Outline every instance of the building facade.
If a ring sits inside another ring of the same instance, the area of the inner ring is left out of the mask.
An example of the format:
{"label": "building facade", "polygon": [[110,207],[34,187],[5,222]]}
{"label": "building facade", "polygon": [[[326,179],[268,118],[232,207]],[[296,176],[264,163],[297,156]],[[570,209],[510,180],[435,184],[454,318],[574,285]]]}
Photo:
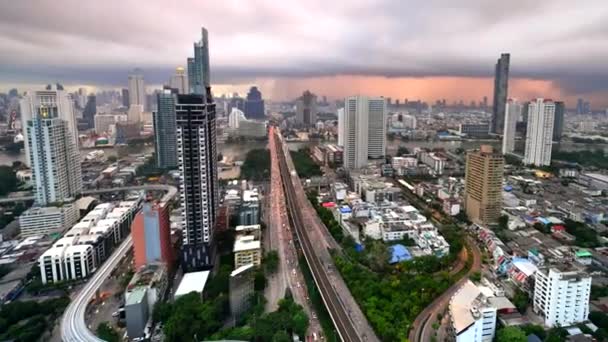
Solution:
{"label": "building facade", "polygon": [[60,207],[32,207],[21,214],[19,218],[19,225],[22,238],[23,237],[37,236],[63,232],[79,220],[79,210],[73,201],[69,203],[65,203]]}
{"label": "building facade", "polygon": [[169,84],[169,88],[176,89],[178,94],[187,94],[189,91],[189,87],[187,78],[184,67],[177,67],[174,75],[172,75]]}
{"label": "building facade", "polygon": [[171,266],[173,259],[169,214],[166,204],[162,203],[158,204],[150,203],[144,203],[143,208],[136,216],[131,227],[134,250],[134,259],[136,270],[146,265],[159,262]]}
{"label": "building facade", "polygon": [[296,102],[296,123],[300,125],[310,126],[315,124],[317,120],[317,96],[309,91],[307,89],[300,98]]}
{"label": "building facade", "polygon": [[505,154],[509,153],[513,153],[515,149],[515,137],[517,120],[521,117],[522,105],[518,101],[514,99],[509,99],[506,104],[504,126],[503,132],[502,153]]}
{"label": "building facade", "polygon": [[128,87],[129,103],[129,107],[134,105],[138,105],[145,106],[146,102],[146,94],[145,89],[144,78],[142,74],[140,69],[135,69],[132,74],[128,75]]}
{"label": "building facade", "polygon": [[562,137],[564,122],[564,115],[566,110],[564,102],[560,101],[555,101],[555,111],[554,120],[553,137],[553,141],[560,142]]}
{"label": "building facade", "polygon": [[230,308],[232,317],[236,320],[240,319],[242,314],[248,310],[251,306],[251,297],[254,292],[254,274],[255,268],[253,264],[249,264],[236,269],[231,273],[229,281],[229,296]]}
{"label": "building facade", "polygon": [[465,208],[468,218],[473,222],[483,225],[497,224],[502,208],[502,184],[504,164],[504,159],[502,155],[494,152],[492,147],[488,145],[482,145],[479,151],[467,152],[465,178]]}
{"label": "building facade", "polygon": [[477,286],[468,280],[453,296],[449,303],[448,309],[450,317],[450,332],[454,341],[459,342],[489,342],[493,341],[496,331],[497,308],[489,304],[487,298]]}
{"label": "building facade", "polygon": [[504,123],[506,104],[508,93],[509,63],[510,65],[510,54],[506,53],[502,53],[496,64],[495,69],[494,92],[493,110],[490,130],[492,133],[501,134],[503,133]]}
{"label": "building facade", "polygon": [[262,99],[262,95],[256,86],[250,88],[244,103],[244,111],[246,118],[251,119],[265,119],[265,113],[264,100]]}
{"label": "building facade", "polygon": [[589,313],[589,300],[590,296],[592,279],[588,274],[577,271],[568,271],[555,268],[541,268],[535,274],[535,284],[533,304],[534,311],[544,318],[545,325],[549,327],[560,326],[565,327],[586,321]]}
{"label": "building facade", "polygon": [[234,246],[234,256],[235,268],[237,269],[244,266],[252,264],[255,266],[260,266],[262,258],[261,245],[260,241],[256,240],[255,236],[251,235],[244,235],[242,236],[237,236]]}
{"label": "building facade", "polygon": [[154,137],[156,157],[156,163],[159,168],[170,169],[176,168],[178,164],[176,130],[177,132],[176,123],[175,104],[177,89],[163,89],[163,91],[157,95],[157,111],[153,113],[154,131]]}
{"label": "building facade", "polygon": [[386,122],[387,112],[385,99],[381,97],[375,98],[360,96],[347,97],[345,101],[344,124],[344,167],[348,169],[355,169],[363,167],[367,164],[368,158],[376,159],[385,155],[386,145]]}
{"label": "building facade", "polygon": [[551,159],[553,135],[553,131],[554,119],[556,107],[553,101],[540,98],[529,103],[528,108],[528,115],[526,141],[524,160],[524,164],[539,166],[547,166],[551,164]]}

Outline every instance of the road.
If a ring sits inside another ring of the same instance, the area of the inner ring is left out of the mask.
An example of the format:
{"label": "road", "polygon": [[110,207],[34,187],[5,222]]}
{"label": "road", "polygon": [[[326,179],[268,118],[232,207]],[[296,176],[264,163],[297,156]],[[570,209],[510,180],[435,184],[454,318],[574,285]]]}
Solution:
{"label": "road", "polygon": [[[324,226],[320,226],[320,221],[317,216],[307,198],[299,178],[296,173],[287,147],[282,140],[279,134],[274,136],[277,145],[274,151],[279,157],[281,174],[285,190],[289,213],[309,268],[329,314],[341,340],[346,341],[379,341],[345,284],[335,267],[327,247],[335,246],[335,242],[327,239],[327,230]],[[270,134],[275,134],[272,128]]]}
{"label": "road", "polygon": [[105,341],[95,336],[87,327],[85,321],[85,313],[89,302],[93,297],[100,286],[122,259],[133,244],[130,234],[97,271],[92,278],[88,281],[83,289],[74,297],[64,313],[61,324],[61,335],[64,342],[102,342]]}
{"label": "road", "polygon": [[442,295],[437,298],[418,315],[413,323],[413,327],[409,334],[409,340],[412,342],[426,342],[430,341],[433,334],[432,324],[436,321],[437,314],[445,312],[451,298],[458,289],[467,281],[469,276],[473,273],[481,270],[481,251],[474,241],[469,237],[466,238],[467,249],[472,252],[473,260],[471,269],[457,282],[445,291]]}
{"label": "road", "polygon": [[[147,184],[149,185],[134,186],[120,187],[103,189],[85,190],[81,191],[83,195],[91,195],[107,193],[115,192],[144,190],[149,191],[165,191],[167,192],[162,199],[163,203],[167,201],[174,197],[177,193],[178,189],[174,186],[161,184]],[[22,197],[0,198],[0,203],[7,203],[19,201],[25,201],[34,200],[34,196],[20,196]]]}
{"label": "road", "polygon": [[293,240],[293,231],[287,213],[284,190],[280,172],[279,161],[277,157],[274,135],[271,134],[269,140],[269,148],[271,152],[271,172],[270,209],[268,213],[270,223],[267,234],[270,247],[279,253],[279,267],[276,273],[270,277],[266,293],[267,303],[267,311],[275,311],[278,307],[278,301],[284,297],[285,289],[289,288],[296,303],[301,304],[309,318],[310,324],[306,336],[321,338],[323,332],[311,302],[307,286],[299,265],[298,253]]}

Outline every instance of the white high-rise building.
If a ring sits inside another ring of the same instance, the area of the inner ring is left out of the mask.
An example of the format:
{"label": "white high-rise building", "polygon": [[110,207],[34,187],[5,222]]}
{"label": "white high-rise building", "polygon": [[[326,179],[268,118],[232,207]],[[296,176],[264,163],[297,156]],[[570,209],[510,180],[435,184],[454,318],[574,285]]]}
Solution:
{"label": "white high-rise building", "polygon": [[528,117],[526,143],[524,159],[524,164],[539,166],[547,166],[551,164],[552,141],[555,110],[555,102],[539,98],[534,101],[531,101],[528,106]]}
{"label": "white high-rise building", "polygon": [[178,94],[186,94],[188,91],[188,82],[187,77],[185,73],[185,69],[182,67],[177,67],[176,70],[175,74],[171,77],[169,85],[171,88],[176,89],[178,90]]}
{"label": "white high-rise building", "polygon": [[140,69],[135,69],[133,73],[128,76],[129,103],[130,106],[137,105],[145,106],[146,100],[146,95],[144,82],[144,78],[142,74]]}
{"label": "white high-rise building", "polygon": [[77,144],[70,126],[72,122],[68,121],[73,117],[73,108],[72,103],[59,95],[57,91],[49,91],[47,92],[36,92],[35,97],[26,97],[23,102],[29,110],[27,121],[25,121],[25,136],[28,146],[27,150],[32,169],[32,181],[34,188],[36,203],[41,206],[45,206],[51,203],[71,201],[82,189],[82,180],[80,158]]}
{"label": "white high-rise building", "polygon": [[129,123],[138,123],[143,121],[144,106],[143,105],[131,104],[127,112],[127,119]]}
{"label": "white high-rise building", "polygon": [[522,106],[516,99],[509,99],[506,104],[504,125],[503,134],[502,154],[512,153],[515,149],[515,142],[516,124],[519,117],[521,116]]}
{"label": "white high-rise building", "polygon": [[387,111],[385,98],[379,97],[351,96],[345,99],[344,120],[344,167],[348,169],[354,169],[363,167],[367,164],[368,158],[376,159],[385,155],[386,145],[386,123]]}
{"label": "white high-rise building", "polygon": [[589,313],[589,302],[592,278],[588,274],[577,271],[567,270],[560,270],[556,268],[541,268],[535,274],[535,284],[533,304],[534,311],[544,318],[545,325],[549,327],[560,326],[568,326],[586,321]]}
{"label": "white high-rise building", "polygon": [[20,101],[21,119],[24,141],[24,147],[26,159],[25,163],[28,167],[32,167],[32,162],[30,158],[30,146],[27,131],[27,122],[33,118],[38,116],[41,108],[52,108],[50,111],[56,114],[57,117],[66,121],[70,136],[76,147],[78,146],[78,137],[77,122],[74,107],[74,101],[72,97],[68,92],[61,90],[53,90],[51,89],[26,93]]}
{"label": "white high-rise building", "polygon": [[344,134],[345,136],[344,128],[345,112],[344,108],[341,108],[337,110],[338,122],[338,131],[337,129],[338,137],[338,145],[340,146],[344,146]]}
{"label": "white high-rise building", "polygon": [[229,114],[228,121],[228,127],[231,129],[238,129],[241,121],[245,121],[247,120],[245,116],[244,112],[235,107],[233,107],[231,113]]}

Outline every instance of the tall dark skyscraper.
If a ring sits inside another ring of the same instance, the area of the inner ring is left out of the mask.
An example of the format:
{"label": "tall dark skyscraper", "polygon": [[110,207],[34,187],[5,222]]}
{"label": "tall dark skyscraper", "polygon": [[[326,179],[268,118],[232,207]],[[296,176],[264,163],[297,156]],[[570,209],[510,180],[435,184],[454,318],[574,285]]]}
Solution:
{"label": "tall dark skyscraper", "polygon": [[177,89],[165,88],[163,91],[157,94],[157,110],[153,114],[156,161],[159,168],[171,169],[176,168],[178,164],[176,132],[176,119],[175,108]]}
{"label": "tall dark skyscraper", "polygon": [[264,102],[261,92],[254,86],[250,88],[245,101],[244,111],[246,118],[251,119],[264,119],[265,115],[264,108]]}
{"label": "tall dark skyscraper", "polygon": [[95,123],[96,107],[96,96],[92,94],[88,96],[87,102],[83,111],[83,121],[87,123],[86,124],[88,129],[94,128]]}
{"label": "tall dark skyscraper", "polygon": [[580,115],[585,113],[584,104],[584,100],[581,98],[580,97],[577,101],[577,115]]}
{"label": "tall dark skyscraper", "polygon": [[495,69],[494,96],[493,109],[490,130],[491,133],[502,134],[504,126],[505,111],[508,92],[508,82],[509,72],[510,54],[506,53],[502,53],[496,64]]}
{"label": "tall dark skyscraper", "polygon": [[130,103],[129,98],[129,90],[125,88],[123,88],[121,93],[122,99],[122,105],[127,108],[129,108]]}
{"label": "tall dark skyscraper", "polygon": [[317,120],[317,96],[309,91],[307,89],[300,98],[296,102],[296,123],[307,126],[314,125]]}
{"label": "tall dark skyscraper", "polygon": [[176,95],[175,111],[176,121],[176,132],[178,156],[178,165],[182,180],[180,187],[180,194],[184,216],[182,255],[182,267],[187,271],[206,269],[212,268],[214,263],[214,246],[213,242],[219,193],[218,186],[216,135],[216,107],[211,91],[209,79],[209,61],[208,38],[207,30],[202,28],[202,40],[194,44],[195,58],[188,58],[188,70],[190,86],[192,94],[186,95]]}
{"label": "tall dark skyscraper", "polygon": [[553,141],[557,142],[561,141],[563,131],[564,119],[565,106],[564,102],[556,101],[555,104],[554,127],[553,125]]}

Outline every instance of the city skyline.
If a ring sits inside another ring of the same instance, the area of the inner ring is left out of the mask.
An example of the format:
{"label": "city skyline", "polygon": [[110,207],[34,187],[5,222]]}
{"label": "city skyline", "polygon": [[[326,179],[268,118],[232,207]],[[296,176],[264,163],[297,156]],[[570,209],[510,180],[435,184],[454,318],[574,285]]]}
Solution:
{"label": "city skyline", "polygon": [[[510,52],[513,58],[508,96],[524,99],[539,97],[564,99],[570,108],[578,96],[590,100],[594,109],[603,109],[607,105],[608,75],[602,66],[603,57],[607,54],[601,25],[608,13],[600,1],[587,1],[572,9],[569,2],[559,1],[548,6],[521,1],[507,4],[488,4],[478,1],[467,1],[457,9],[432,3],[406,4],[390,1],[380,4],[363,0],[349,6],[340,3],[292,2],[278,6],[268,1],[240,5],[196,3],[169,9],[163,3],[152,1],[143,9],[134,2],[120,3],[120,12],[111,4],[80,4],[67,0],[59,7],[46,1],[33,8],[25,8],[23,4],[9,3],[3,5],[0,39],[6,42],[0,49],[0,89],[60,81],[69,88],[85,85],[109,88],[124,87],[126,74],[135,67],[143,68],[147,84],[160,86],[172,75],[176,67],[186,65],[177,56],[187,54],[187,47],[196,37],[191,33],[204,24],[215,37],[211,58],[216,61],[211,81],[217,93],[229,92],[258,85],[267,98],[278,100],[296,98],[304,89],[336,99],[359,93],[370,96],[405,97],[430,101],[437,98],[475,100],[491,95],[495,59],[501,52]],[[157,11],[162,11],[168,22],[179,21],[180,25],[169,25],[170,30],[156,26]],[[100,14],[87,17],[86,25],[73,21],[86,12]],[[111,12],[115,25],[108,26],[102,18],[105,12]],[[357,14],[362,12],[374,14],[362,22]],[[141,20],[132,21],[131,9],[141,14]],[[541,12],[550,20],[539,22],[536,15]],[[322,82],[334,85],[327,92]],[[584,16],[586,20],[570,20],[578,15]],[[75,31],[71,25],[79,25],[83,29]],[[40,32],[45,32],[45,40],[40,39]],[[436,22],[449,23],[440,27]]]}

